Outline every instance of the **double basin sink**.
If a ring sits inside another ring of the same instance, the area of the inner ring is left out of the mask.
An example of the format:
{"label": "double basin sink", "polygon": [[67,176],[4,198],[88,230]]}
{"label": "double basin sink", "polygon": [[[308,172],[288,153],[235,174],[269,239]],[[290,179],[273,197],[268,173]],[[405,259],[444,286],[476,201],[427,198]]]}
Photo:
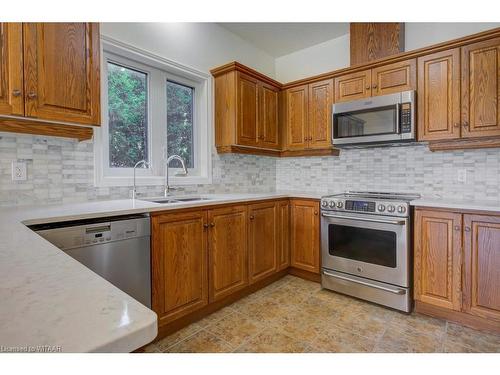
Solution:
{"label": "double basin sink", "polygon": [[180,203],[191,202],[206,201],[214,199],[215,198],[211,198],[196,196],[188,197],[178,196],[180,197],[172,196],[171,197],[155,198],[149,198],[139,199],[141,200],[154,203],[165,204],[171,204]]}

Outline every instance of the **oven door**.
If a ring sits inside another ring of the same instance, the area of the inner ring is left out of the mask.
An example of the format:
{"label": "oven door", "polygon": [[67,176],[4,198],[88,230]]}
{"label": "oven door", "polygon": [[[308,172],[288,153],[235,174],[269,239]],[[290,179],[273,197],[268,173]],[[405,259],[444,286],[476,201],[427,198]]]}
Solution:
{"label": "oven door", "polygon": [[322,212],[321,231],[322,267],[329,269],[409,288],[410,271],[409,267],[410,247],[409,219],[384,216],[374,216],[363,214],[338,213]]}

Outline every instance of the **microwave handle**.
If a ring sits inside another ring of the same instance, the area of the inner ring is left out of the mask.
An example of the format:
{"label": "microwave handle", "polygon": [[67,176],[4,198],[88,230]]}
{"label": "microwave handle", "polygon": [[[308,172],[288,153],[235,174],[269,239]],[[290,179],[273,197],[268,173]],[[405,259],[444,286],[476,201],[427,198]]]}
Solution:
{"label": "microwave handle", "polygon": [[401,103],[397,103],[396,106],[396,134],[401,134],[401,124],[400,109]]}

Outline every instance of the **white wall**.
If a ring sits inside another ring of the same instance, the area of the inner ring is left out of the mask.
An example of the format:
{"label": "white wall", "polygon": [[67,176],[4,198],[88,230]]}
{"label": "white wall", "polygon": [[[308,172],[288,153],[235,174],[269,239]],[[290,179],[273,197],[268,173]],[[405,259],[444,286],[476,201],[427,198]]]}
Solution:
{"label": "white wall", "polygon": [[[335,70],[349,66],[349,36],[348,34],[323,43],[277,58],[275,70],[277,80],[284,83],[303,78]],[[405,23],[405,50],[408,51],[441,42],[457,38],[497,27],[500,27],[500,23]]]}
{"label": "white wall", "polygon": [[253,68],[271,77],[275,78],[275,62],[273,57],[232,33],[214,23],[100,23],[101,33],[104,35],[194,68],[206,72],[213,68],[235,60]]}

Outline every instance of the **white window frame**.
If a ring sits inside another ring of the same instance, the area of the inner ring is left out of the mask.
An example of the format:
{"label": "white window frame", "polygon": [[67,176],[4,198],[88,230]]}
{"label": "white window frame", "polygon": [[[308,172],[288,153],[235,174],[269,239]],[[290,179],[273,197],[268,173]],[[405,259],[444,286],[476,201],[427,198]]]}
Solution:
{"label": "white window frame", "polygon": [[163,151],[166,147],[166,121],[167,117],[166,108],[166,84],[168,80],[194,88],[193,138],[193,148],[196,168],[189,168],[187,177],[175,177],[176,168],[170,168],[170,185],[212,184],[212,126],[211,79],[208,74],[125,44],[107,37],[101,36],[101,115],[102,123],[100,128],[95,129],[94,134],[95,186],[133,186],[133,168],[109,168],[109,143],[107,67],[107,60],[148,74],[148,144],[151,168],[137,168],[137,186],[148,186],[163,185],[165,177],[165,160],[163,156]]}

